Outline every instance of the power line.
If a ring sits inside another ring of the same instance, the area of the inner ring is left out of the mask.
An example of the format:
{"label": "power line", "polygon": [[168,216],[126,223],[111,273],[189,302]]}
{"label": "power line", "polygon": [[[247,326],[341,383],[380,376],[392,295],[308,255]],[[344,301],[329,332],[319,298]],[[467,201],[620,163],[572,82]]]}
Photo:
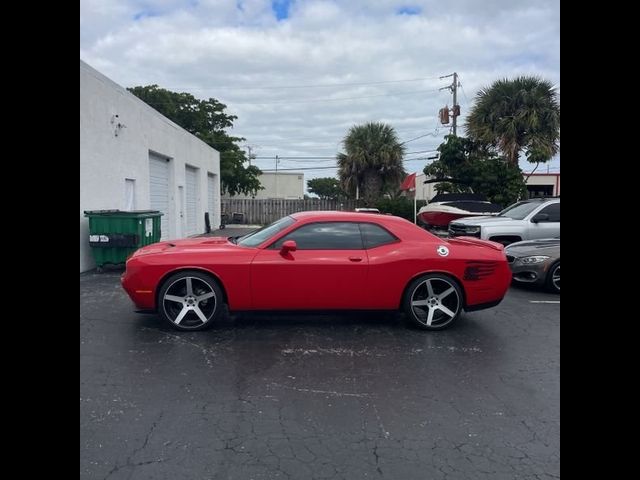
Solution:
{"label": "power line", "polygon": [[[325,166],[321,167],[311,167],[289,168],[278,169],[277,172],[284,171],[288,171],[315,170],[332,169],[336,169],[339,167],[335,166]],[[270,173],[274,173],[277,171],[273,169],[260,169],[264,172]]]}
{"label": "power line", "polygon": [[[259,102],[238,102],[226,100],[224,102],[220,101],[220,103],[238,105],[284,105],[306,103],[341,101],[346,101],[364,99],[391,96],[400,96],[434,92],[439,90],[437,89],[433,89],[429,90],[420,90],[405,92],[394,92],[386,94],[380,94],[364,96],[336,98],[308,99],[303,99],[291,101]],[[154,105],[173,105],[177,102],[153,102],[147,104],[153,108]]]}
{"label": "power line", "polygon": [[[300,160],[307,159],[305,160],[322,159],[328,159],[335,160],[337,156],[279,156],[278,154],[277,158],[281,160]],[[276,159],[276,156],[254,156],[253,159],[268,160],[272,160]],[[424,153],[428,153],[436,150],[420,150],[422,151],[408,152],[404,154],[406,155]]]}
{"label": "power line", "polygon": [[416,140],[430,135],[436,136],[438,133],[438,132],[436,128],[436,132],[431,132],[414,138],[400,143],[400,145],[404,145],[405,144]]}
{"label": "power line", "polygon": [[463,86],[461,82],[459,80],[459,84],[460,86],[466,101],[467,101],[468,104],[471,103],[468,98],[465,91]]}
{"label": "power line", "polygon": [[437,151],[432,149],[430,150],[425,150],[413,152],[408,152],[404,154],[406,155],[422,153],[429,153]]}
{"label": "power line", "polygon": [[177,90],[181,89],[197,91],[220,89],[231,90],[260,90],[283,89],[312,88],[330,88],[340,86],[359,86],[376,85],[413,82],[440,78],[437,75],[432,77],[424,77],[411,79],[391,80],[387,81],[367,82],[345,83],[317,84],[278,86],[253,86],[247,87],[226,85],[228,86],[198,87],[161,87],[168,90]]}
{"label": "power line", "polygon": [[[280,159],[335,159],[335,156],[279,156],[278,154],[277,158]],[[276,158],[276,156],[257,156],[253,158],[260,159],[267,159],[272,160]]]}
{"label": "power line", "polygon": [[[303,142],[308,141],[318,141],[321,136],[309,137],[294,137],[286,135],[284,140],[288,142],[294,140],[291,144],[299,143],[297,141]],[[251,138],[251,143],[257,143],[259,144],[265,141],[270,142],[277,142],[281,140],[280,138],[266,137],[261,139],[258,135],[258,138],[250,134]],[[403,130],[399,131],[397,129],[395,133],[405,135],[412,134],[424,131],[424,128],[414,128],[409,130]],[[417,121],[422,121],[422,119],[432,118],[425,115],[425,117],[411,117]],[[256,148],[261,148],[266,147],[263,145],[257,145]],[[345,134],[340,134],[340,142]],[[335,138],[329,134],[330,138]],[[272,124],[268,126],[271,128]]]}
{"label": "power line", "polygon": [[[325,160],[284,160],[284,162],[286,162],[294,164],[308,164],[315,165],[326,165],[328,161],[329,162],[335,162],[335,158],[334,158],[330,160],[329,159]],[[273,158],[272,160],[263,160],[266,162],[273,162]]]}

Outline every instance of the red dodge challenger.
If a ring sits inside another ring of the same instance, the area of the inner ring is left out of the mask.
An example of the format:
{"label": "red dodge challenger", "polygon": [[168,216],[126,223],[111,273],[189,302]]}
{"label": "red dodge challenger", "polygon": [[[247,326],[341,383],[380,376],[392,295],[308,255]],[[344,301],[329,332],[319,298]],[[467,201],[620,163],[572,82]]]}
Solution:
{"label": "red dodge challenger", "polygon": [[421,328],[431,330],[442,329],[452,324],[462,312],[492,307],[502,300],[511,282],[511,273],[501,244],[470,237],[438,238],[404,219],[386,215],[335,211],[295,213],[242,237],[204,237],[161,242],[141,248],[128,259],[122,285],[140,311],[156,311],[175,328],[181,330],[199,330],[210,326],[223,309],[221,304],[226,303],[230,311],[287,310],[403,310],[411,322]]}

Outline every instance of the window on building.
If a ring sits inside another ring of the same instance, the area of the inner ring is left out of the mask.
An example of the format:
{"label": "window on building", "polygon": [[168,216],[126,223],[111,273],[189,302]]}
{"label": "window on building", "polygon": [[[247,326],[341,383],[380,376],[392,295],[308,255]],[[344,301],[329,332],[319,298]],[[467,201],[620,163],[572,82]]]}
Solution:
{"label": "window on building", "polygon": [[125,194],[124,211],[132,211],[136,209],[135,186],[135,179],[125,179]]}
{"label": "window on building", "polygon": [[527,185],[528,195],[529,193],[529,198],[553,196],[553,191],[554,185]]}

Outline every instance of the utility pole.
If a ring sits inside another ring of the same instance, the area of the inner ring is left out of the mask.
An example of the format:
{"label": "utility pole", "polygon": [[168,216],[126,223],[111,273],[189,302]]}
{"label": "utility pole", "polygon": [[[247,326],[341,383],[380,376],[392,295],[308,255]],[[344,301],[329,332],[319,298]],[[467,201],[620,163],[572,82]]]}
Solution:
{"label": "utility pole", "polygon": [[278,168],[279,158],[277,154],[275,157],[275,198],[278,198]]}
{"label": "utility pole", "polygon": [[457,102],[457,89],[459,85],[457,71],[452,74],[448,75],[439,77],[441,79],[447,78],[452,76],[453,80],[452,84],[448,86],[440,88],[439,90],[449,89],[452,93],[453,97],[452,119],[452,130],[453,136],[457,136],[457,118],[460,114],[460,107]]}
{"label": "utility pole", "polygon": [[452,125],[453,137],[458,136],[456,135],[457,129],[457,117],[459,114],[459,107],[457,101],[457,87],[458,81],[457,74],[455,71],[453,74],[452,95],[453,93],[453,120]]}
{"label": "utility pole", "polygon": [[247,157],[248,157],[249,166],[251,166],[251,161],[254,157],[255,158],[252,153],[252,148],[251,146],[247,146],[248,153]]}

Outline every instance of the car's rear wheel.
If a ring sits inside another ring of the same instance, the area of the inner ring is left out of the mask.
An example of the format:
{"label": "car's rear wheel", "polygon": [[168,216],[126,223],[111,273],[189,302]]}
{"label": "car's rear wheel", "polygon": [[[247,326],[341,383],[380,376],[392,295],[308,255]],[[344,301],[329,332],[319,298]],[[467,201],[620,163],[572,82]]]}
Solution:
{"label": "car's rear wheel", "polygon": [[548,272],[546,282],[547,289],[555,293],[560,293],[560,262],[558,261],[552,265]]}
{"label": "car's rear wheel", "polygon": [[457,282],[450,277],[443,274],[428,274],[418,278],[411,283],[407,289],[403,303],[403,308],[408,319],[413,325],[426,330],[440,330],[449,326],[458,319],[462,311],[463,297],[462,292]]}
{"label": "car's rear wheel", "polygon": [[220,313],[223,299],[222,291],[213,277],[204,273],[196,271],[185,271],[174,274],[163,283],[158,296],[158,310],[160,314],[173,328],[184,331],[202,330],[209,327]]}

